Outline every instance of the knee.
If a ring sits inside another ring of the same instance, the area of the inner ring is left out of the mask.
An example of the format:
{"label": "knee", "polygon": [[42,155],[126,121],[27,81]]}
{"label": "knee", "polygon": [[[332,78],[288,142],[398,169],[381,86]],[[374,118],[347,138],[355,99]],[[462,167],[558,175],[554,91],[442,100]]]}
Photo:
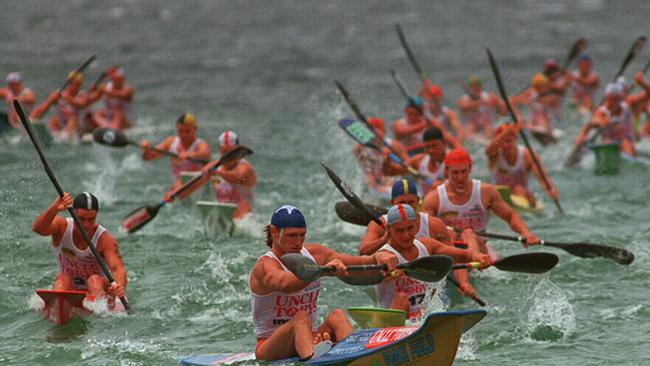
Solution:
{"label": "knee", "polygon": [[99,275],[95,274],[88,277],[87,281],[88,289],[91,290],[104,290],[104,289],[107,284],[107,280]]}
{"label": "knee", "polygon": [[330,314],[331,319],[337,322],[343,322],[347,321],[347,317],[344,310],[340,309],[334,309]]}
{"label": "knee", "polygon": [[63,273],[59,273],[55,279],[54,288],[56,290],[74,289],[74,282],[71,276],[67,274]]}
{"label": "knee", "polygon": [[293,323],[308,324],[311,328],[311,316],[306,312],[302,310],[299,310],[292,318]]}

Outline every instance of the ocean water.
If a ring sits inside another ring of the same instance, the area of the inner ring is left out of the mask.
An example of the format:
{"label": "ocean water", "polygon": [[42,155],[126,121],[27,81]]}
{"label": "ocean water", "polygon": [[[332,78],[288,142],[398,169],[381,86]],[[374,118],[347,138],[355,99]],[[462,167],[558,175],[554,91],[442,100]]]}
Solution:
{"label": "ocean water", "polygon": [[[365,113],[391,120],[399,117],[404,103],[387,70],[396,69],[412,91],[419,85],[395,34],[394,23],[400,23],[424,70],[444,88],[447,103],[453,105],[462,91],[459,82],[471,74],[481,75],[488,90],[495,87],[484,50],[489,46],[498,60],[508,91],[522,89],[547,57],[563,60],[575,39],[582,36],[591,41],[588,49],[603,80],[611,80],[633,40],[644,32],[650,5],[645,1],[609,2],[596,0],[471,2],[467,1],[410,2],[168,1],[128,0],[107,2],[74,0],[58,2],[0,1],[0,75],[19,69],[40,100],[63,83],[66,75],[94,53],[98,59],[86,72],[91,81],[105,68],[117,62],[125,67],[128,81],[136,87],[134,110],[137,127],[129,133],[132,138],[159,141],[173,133],[176,116],[188,110],[198,115],[200,135],[213,144],[224,129],[236,130],[242,143],[256,151],[250,159],[259,173],[254,216],[239,227],[233,237],[206,240],[197,209],[179,203],[164,208],[149,226],[132,236],[119,229],[121,217],[142,204],[157,203],[172,181],[168,161],[142,162],[135,148],[113,149],[93,144],[48,146],[44,151],[64,189],[70,192],[93,191],[101,201],[99,221],[117,236],[129,275],[128,297],[135,312],[130,316],[85,316],[61,328],[44,321],[36,309],[34,289],[50,287],[57,270],[48,240],[31,233],[31,223],[56,197],[30,143],[3,139],[0,148],[0,244],[0,365],[174,365],[176,357],[195,353],[252,351],[254,340],[247,280],[251,266],[265,250],[261,231],[274,208],[286,203],[300,207],[308,219],[308,239],[348,253],[355,252],[364,229],[340,222],[333,211],[334,203],[343,199],[326,177],[319,163],[326,163],[359,193],[363,183],[350,151],[353,143],[335,126],[338,119],[352,114],[335,89],[333,80],[343,81]],[[511,274],[492,270],[476,275],[475,286],[488,304],[488,316],[463,339],[456,365],[586,365],[650,363],[648,298],[650,217],[647,165],[626,165],[618,176],[593,176],[590,155],[574,170],[561,166],[581,121],[569,108],[561,126],[568,134],[560,143],[539,151],[559,189],[566,215],[560,216],[549,201],[543,215],[524,217],[537,234],[550,241],[584,241],[624,247],[634,252],[637,260],[628,268],[603,259],[584,260],[552,248],[528,249],[551,251],[561,256],[558,267],[544,276]],[[371,305],[364,292],[331,279],[324,280],[322,312],[338,307]],[[488,178],[481,146],[471,145],[477,178]],[[494,241],[493,245],[503,256],[524,251],[517,243]],[[645,64],[650,53],[646,50],[628,67],[628,78]],[[490,231],[507,233],[506,225],[493,218]],[[455,306],[470,309],[476,305],[466,300]]]}

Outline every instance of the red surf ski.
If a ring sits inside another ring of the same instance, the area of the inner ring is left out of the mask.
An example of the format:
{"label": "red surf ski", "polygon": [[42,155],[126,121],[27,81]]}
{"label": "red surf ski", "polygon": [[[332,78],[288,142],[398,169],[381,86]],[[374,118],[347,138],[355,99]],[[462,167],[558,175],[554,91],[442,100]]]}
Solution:
{"label": "red surf ski", "polygon": [[61,290],[39,289],[35,291],[42,298],[45,303],[43,310],[45,317],[55,323],[61,325],[68,323],[74,313],[86,311],[83,307],[82,302],[86,295],[86,291],[70,290]]}

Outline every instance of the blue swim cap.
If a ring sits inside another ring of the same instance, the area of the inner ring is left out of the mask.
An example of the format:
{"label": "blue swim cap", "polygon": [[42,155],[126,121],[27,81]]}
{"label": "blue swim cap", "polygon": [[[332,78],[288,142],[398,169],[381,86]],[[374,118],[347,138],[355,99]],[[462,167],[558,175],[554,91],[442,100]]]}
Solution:
{"label": "blue swim cap", "polygon": [[290,205],[283,205],[274,212],[271,219],[271,225],[281,229],[286,228],[306,228],[306,223],[303,215],[301,211],[294,206]]}
{"label": "blue swim cap", "polygon": [[592,60],[590,56],[586,54],[581,54],[577,59],[578,62],[582,61],[586,61],[590,63],[592,63]]}
{"label": "blue swim cap", "polygon": [[417,109],[422,110],[422,109],[424,105],[424,99],[418,96],[412,96],[414,97],[410,97],[405,107],[405,109],[411,107],[413,107]]}
{"label": "blue swim cap", "polygon": [[417,186],[413,180],[409,177],[403,178],[395,182],[392,187],[391,194],[391,198],[394,199],[398,196],[406,194],[413,194],[418,196]]}
{"label": "blue swim cap", "polygon": [[416,220],[417,216],[415,211],[410,205],[402,204],[392,206],[388,211],[387,216],[387,220],[388,226],[398,222],[409,220]]}

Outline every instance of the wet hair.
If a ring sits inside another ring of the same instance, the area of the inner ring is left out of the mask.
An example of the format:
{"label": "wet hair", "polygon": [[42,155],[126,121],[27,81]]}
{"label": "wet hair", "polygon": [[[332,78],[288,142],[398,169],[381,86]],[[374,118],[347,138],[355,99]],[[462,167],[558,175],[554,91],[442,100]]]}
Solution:
{"label": "wet hair", "polygon": [[428,141],[443,140],[444,138],[441,130],[435,127],[431,127],[426,130],[425,131],[423,135],[423,141]]}
{"label": "wet hair", "polygon": [[97,198],[92,194],[88,192],[83,192],[75,197],[73,203],[73,209],[78,209],[80,208],[89,210],[98,211],[99,206]]}
{"label": "wet hair", "polygon": [[265,244],[270,248],[272,247],[272,243],[273,241],[271,233],[271,225],[269,224],[270,225],[266,225],[263,230],[265,234]]}

